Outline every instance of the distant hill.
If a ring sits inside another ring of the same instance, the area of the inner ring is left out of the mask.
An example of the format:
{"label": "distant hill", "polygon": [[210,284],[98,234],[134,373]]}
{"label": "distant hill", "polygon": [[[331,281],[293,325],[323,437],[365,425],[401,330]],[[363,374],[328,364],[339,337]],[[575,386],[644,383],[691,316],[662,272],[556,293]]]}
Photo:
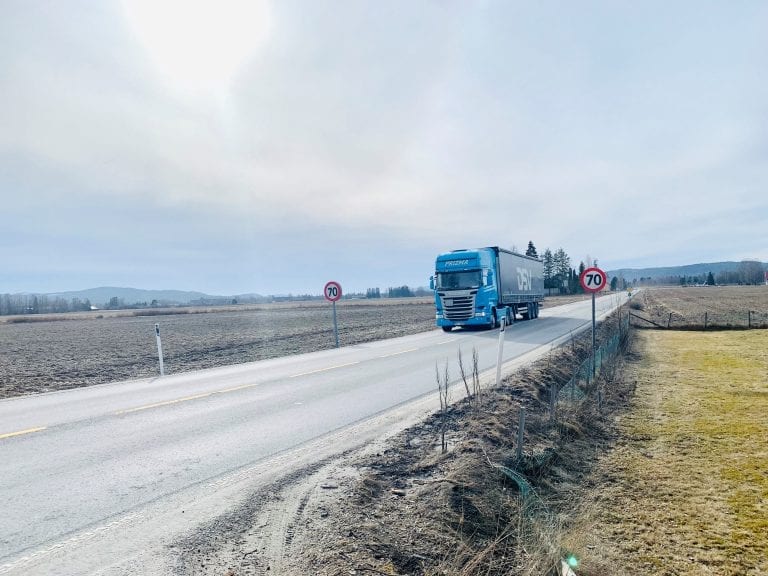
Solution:
{"label": "distant hill", "polygon": [[126,304],[141,302],[150,303],[154,300],[163,305],[188,304],[194,301],[223,300],[228,298],[223,296],[212,296],[200,292],[172,290],[149,290],[121,287],[100,287],[83,290],[57,293],[46,295],[53,298],[60,297],[68,301],[74,298],[82,300],[88,300],[95,306],[102,307],[114,297],[118,298]]}
{"label": "distant hill", "polygon": [[[704,277],[711,271],[716,277],[719,273],[738,270],[741,263],[733,261],[727,261],[725,262],[703,263],[666,267],[644,268],[625,268],[607,271],[606,273],[610,279],[615,276],[620,278],[622,277],[629,282],[643,278],[649,278],[654,279],[674,276],[678,277],[682,276],[691,277],[695,276]],[[768,264],[762,262],[764,269],[768,269]]]}

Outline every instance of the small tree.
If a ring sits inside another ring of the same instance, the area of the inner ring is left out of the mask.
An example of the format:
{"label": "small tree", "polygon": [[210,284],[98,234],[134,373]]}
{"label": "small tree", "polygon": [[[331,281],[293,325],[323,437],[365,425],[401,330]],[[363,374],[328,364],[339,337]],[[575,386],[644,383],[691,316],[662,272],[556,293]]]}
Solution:
{"label": "small tree", "polygon": [[536,249],[532,241],[529,241],[528,244],[526,252],[526,256],[532,256],[530,257],[538,258],[537,250]]}
{"label": "small tree", "polygon": [[619,280],[618,277],[614,276],[611,280],[610,285],[610,290],[612,291],[616,291],[617,289]]}
{"label": "small tree", "polygon": [[715,284],[715,280],[712,272],[710,271],[707,276],[706,284],[710,286],[714,286]]}

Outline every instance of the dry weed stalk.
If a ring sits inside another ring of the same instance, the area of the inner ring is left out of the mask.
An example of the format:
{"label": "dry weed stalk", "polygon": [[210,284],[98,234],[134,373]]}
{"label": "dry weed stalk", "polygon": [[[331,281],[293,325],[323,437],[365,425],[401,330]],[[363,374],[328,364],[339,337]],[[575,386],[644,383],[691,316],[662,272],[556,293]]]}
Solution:
{"label": "dry weed stalk", "polygon": [[479,355],[476,348],[473,346],[472,353],[472,380],[474,395],[477,401],[479,405],[481,389],[479,373]]}
{"label": "dry weed stalk", "polygon": [[460,373],[466,392],[466,396],[471,408],[472,402],[472,395],[467,377],[466,370],[463,363],[463,359],[461,349],[460,347],[458,350],[458,364]]}
{"label": "dry weed stalk", "polygon": [[448,361],[447,358],[441,375],[438,363],[436,363],[436,381],[438,388],[440,403],[440,416],[441,424],[440,428],[441,440],[441,450],[444,455],[447,451],[446,433],[448,414],[448,409],[450,402]]}

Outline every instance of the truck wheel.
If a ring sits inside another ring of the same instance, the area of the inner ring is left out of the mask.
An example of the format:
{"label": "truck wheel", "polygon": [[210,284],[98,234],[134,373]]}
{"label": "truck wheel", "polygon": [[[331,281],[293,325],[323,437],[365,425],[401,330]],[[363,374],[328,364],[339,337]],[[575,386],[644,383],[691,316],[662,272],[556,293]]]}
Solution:
{"label": "truck wheel", "polygon": [[445,332],[450,332],[452,331],[452,327],[450,326],[442,326],[442,330]]}

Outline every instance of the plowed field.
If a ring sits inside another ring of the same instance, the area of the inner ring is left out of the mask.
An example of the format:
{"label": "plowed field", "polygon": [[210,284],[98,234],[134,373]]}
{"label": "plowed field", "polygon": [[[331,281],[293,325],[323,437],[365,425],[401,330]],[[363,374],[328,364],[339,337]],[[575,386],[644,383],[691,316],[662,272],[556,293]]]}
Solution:
{"label": "plowed field", "polygon": [[[266,305],[239,310],[209,311],[194,314],[195,309],[181,309],[181,313],[152,316],[133,315],[150,312],[125,312],[118,316],[102,313],[50,316],[42,321],[35,316],[0,323],[0,398],[71,388],[126,379],[156,376],[159,371],[154,323],[160,323],[166,373],[178,372],[240,363],[331,348],[334,344],[331,304],[323,302],[302,303]],[[369,301],[342,301],[337,306],[339,337],[342,346],[426,331],[434,328],[434,306],[431,299],[382,300],[374,304]]]}

